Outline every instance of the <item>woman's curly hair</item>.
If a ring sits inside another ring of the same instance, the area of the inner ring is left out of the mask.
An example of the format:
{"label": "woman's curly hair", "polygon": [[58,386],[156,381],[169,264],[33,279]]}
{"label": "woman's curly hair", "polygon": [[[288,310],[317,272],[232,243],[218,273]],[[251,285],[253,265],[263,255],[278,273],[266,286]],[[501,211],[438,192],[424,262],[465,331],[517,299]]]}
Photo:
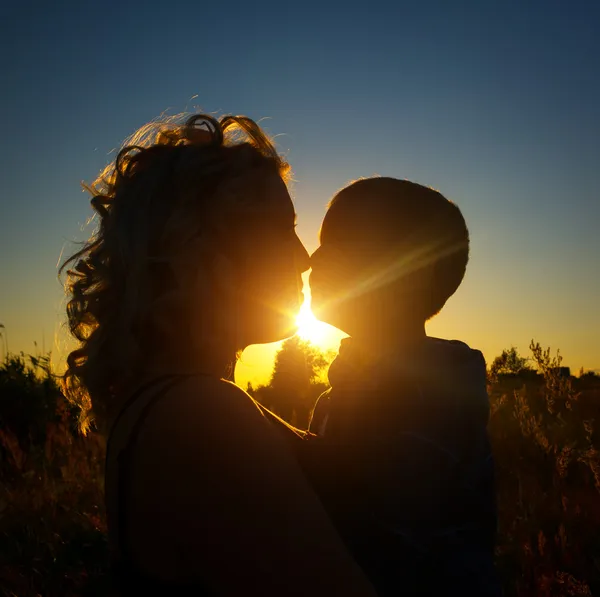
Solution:
{"label": "woman's curly hair", "polygon": [[[236,226],[243,226],[245,216],[259,205],[262,187],[266,178],[275,174],[288,182],[289,166],[276,151],[272,142],[255,122],[244,116],[224,116],[219,120],[201,113],[187,119],[181,115],[145,125],[129,138],[113,163],[108,165],[92,185],[83,187],[92,194],[91,204],[99,219],[97,230],[81,249],[63,263],[61,273],[67,268],[66,291],[68,296],[67,315],[69,330],[80,345],[68,355],[64,383],[66,394],[84,406],[84,412],[103,422],[111,419],[118,411],[123,394],[137,382],[151,350],[159,348],[176,328],[178,334],[189,334],[188,342],[200,335],[201,358],[207,359],[218,351],[230,314],[232,296],[227,297],[221,274],[226,275],[228,250],[235,246]],[[204,321],[191,329],[190,321],[184,319],[194,313],[205,313]],[[181,288],[181,278],[190,280],[193,287]],[[181,307],[194,300],[187,311]],[[191,298],[190,291],[201,293]]]}

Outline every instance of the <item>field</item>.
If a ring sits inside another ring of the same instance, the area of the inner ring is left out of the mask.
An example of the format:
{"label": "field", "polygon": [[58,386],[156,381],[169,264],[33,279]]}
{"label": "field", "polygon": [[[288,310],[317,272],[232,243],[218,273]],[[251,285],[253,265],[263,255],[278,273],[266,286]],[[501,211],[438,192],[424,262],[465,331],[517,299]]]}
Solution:
{"label": "field", "polygon": [[[492,406],[490,429],[496,459],[500,521],[497,563],[507,597],[536,595],[545,596],[590,595],[600,593],[600,436],[595,423],[600,402],[600,378],[593,375],[567,377],[559,368],[561,361],[532,343],[532,357],[537,373],[491,376],[489,390]],[[84,437],[79,431],[81,410],[63,397],[48,364],[47,357],[11,356],[0,369],[0,595],[25,597],[44,596],[107,595],[108,587],[106,527],[102,503],[104,438],[91,429]],[[323,387],[311,368],[297,408],[286,406],[288,417],[301,424],[299,412],[307,412],[308,404]],[[259,397],[269,395],[272,402],[276,394],[265,386],[252,391]],[[323,361],[316,360],[313,365],[323,367]]]}

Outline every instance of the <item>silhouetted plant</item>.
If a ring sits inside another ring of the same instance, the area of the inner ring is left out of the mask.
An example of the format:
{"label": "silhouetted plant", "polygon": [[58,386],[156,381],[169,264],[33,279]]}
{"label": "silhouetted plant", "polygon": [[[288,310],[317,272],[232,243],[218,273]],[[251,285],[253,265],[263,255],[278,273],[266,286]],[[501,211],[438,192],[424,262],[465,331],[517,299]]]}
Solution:
{"label": "silhouetted plant", "polygon": [[93,432],[84,437],[78,433],[80,409],[64,397],[51,370],[49,356],[34,357],[21,354],[8,356],[0,369],[0,594],[26,596],[33,595],[73,595],[94,594],[85,588],[95,584],[101,586],[107,576],[106,538],[103,505],[103,470],[104,439]]}
{"label": "silhouetted plant", "polygon": [[600,572],[596,564],[600,551],[596,530],[600,522],[599,491],[600,462],[593,420],[583,418],[578,408],[580,395],[572,379],[561,372],[561,356],[532,342],[530,346],[533,362],[541,376],[540,382],[533,384],[524,383],[517,389],[502,392],[502,379],[491,386],[492,414],[489,427],[496,461],[500,528],[498,547],[498,562],[507,595],[592,595],[591,590],[600,579]]}
{"label": "silhouetted plant", "polygon": [[319,395],[327,389],[328,385],[321,379],[324,372],[333,358],[334,353],[325,353],[309,342],[301,340],[297,335],[284,342],[275,357],[273,372],[269,384],[252,388],[252,395],[262,404],[280,416],[291,424],[301,428],[307,428],[310,411]]}
{"label": "silhouetted plant", "polygon": [[71,439],[77,435],[78,423],[81,409],[65,399],[60,390],[57,378],[51,372],[50,355],[36,356],[26,356],[22,353],[18,355],[8,355],[0,370],[0,445],[4,452],[4,474],[7,474],[7,464],[12,466],[14,470],[20,472],[26,465],[26,459],[32,460],[31,466],[41,466],[48,443],[53,441],[54,430],[59,427],[65,430],[65,438]]}
{"label": "silhouetted plant", "polygon": [[[499,523],[497,562],[506,597],[556,597],[600,595],[600,538],[600,445],[595,418],[600,402],[600,384],[593,376],[567,377],[561,372],[561,357],[533,342],[528,366],[535,367],[536,375],[515,380],[501,375],[489,386],[492,412],[489,427],[497,468]],[[106,526],[103,504],[103,473],[104,437],[93,431],[84,436],[77,432],[79,411],[63,398],[47,358],[10,355],[0,367],[0,595],[58,597],[108,594]],[[283,344],[269,384],[247,389],[260,401],[277,412],[286,412],[291,422],[303,427],[305,410],[327,386],[323,375],[332,356],[296,338]]]}
{"label": "silhouetted plant", "polygon": [[489,369],[490,381],[497,381],[500,375],[511,375],[515,376],[530,372],[532,370],[529,366],[530,359],[523,357],[522,358],[514,346],[509,349],[505,349],[501,354],[494,359]]}

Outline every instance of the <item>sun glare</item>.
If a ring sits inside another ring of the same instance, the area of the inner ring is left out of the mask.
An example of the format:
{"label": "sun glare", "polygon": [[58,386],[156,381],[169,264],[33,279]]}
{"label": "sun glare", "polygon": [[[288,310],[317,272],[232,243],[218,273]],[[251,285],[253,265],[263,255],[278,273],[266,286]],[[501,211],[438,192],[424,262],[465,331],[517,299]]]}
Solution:
{"label": "sun glare", "polygon": [[305,301],[302,306],[296,319],[296,323],[298,327],[297,335],[304,339],[318,346],[322,345],[326,337],[328,330],[328,326],[316,319],[311,310],[309,303]]}

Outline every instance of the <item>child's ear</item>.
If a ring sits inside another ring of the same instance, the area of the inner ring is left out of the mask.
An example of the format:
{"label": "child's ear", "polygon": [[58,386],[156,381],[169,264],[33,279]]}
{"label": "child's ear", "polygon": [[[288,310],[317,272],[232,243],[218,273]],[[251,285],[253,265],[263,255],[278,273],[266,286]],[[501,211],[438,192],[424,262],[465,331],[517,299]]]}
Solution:
{"label": "child's ear", "polygon": [[432,294],[435,282],[435,268],[432,266],[428,266],[421,269],[416,277],[415,284],[415,293],[420,306],[425,302],[428,303],[431,299]]}
{"label": "child's ear", "polygon": [[420,286],[425,289],[432,290],[434,286],[435,282],[435,266],[431,265],[422,269],[421,282]]}

